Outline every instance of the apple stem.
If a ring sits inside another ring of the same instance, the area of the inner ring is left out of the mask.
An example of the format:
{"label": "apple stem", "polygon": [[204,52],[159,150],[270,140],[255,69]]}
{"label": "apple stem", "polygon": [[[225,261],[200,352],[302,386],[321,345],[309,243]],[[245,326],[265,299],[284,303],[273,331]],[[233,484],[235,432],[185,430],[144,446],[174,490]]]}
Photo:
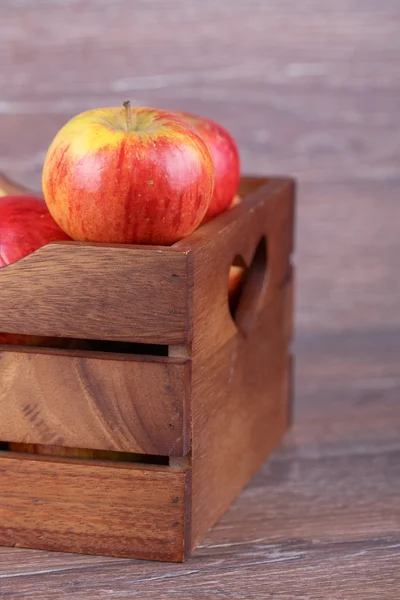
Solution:
{"label": "apple stem", "polygon": [[127,127],[127,131],[132,131],[132,114],[131,105],[130,101],[124,101],[123,105],[125,109],[125,115]]}

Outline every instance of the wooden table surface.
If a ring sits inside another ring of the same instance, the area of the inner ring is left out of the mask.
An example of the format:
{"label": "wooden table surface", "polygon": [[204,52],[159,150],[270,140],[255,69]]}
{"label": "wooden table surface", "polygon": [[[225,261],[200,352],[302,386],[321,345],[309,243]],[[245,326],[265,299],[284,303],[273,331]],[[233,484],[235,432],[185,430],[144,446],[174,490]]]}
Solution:
{"label": "wooden table surface", "polygon": [[399,102],[400,70],[399,5],[397,1],[329,0],[325,2],[262,0],[210,2],[103,0],[1,0],[0,73],[2,84],[0,107],[0,169],[22,182],[38,188],[44,152],[55,132],[68,117],[86,108],[124,101],[193,110],[223,121],[238,138],[245,172],[266,174],[283,171],[300,178],[296,262],[298,267],[295,410],[293,427],[283,442],[185,565],[178,565],[0,548],[0,598],[61,600],[68,597],[89,600],[108,598],[209,599],[216,598],[290,600],[398,600],[400,596],[400,237],[400,119]]}

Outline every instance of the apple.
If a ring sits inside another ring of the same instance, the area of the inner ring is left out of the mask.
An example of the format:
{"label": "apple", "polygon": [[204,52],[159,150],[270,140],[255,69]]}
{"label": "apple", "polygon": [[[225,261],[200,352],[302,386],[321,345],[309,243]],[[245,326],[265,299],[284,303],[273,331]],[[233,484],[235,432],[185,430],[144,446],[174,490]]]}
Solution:
{"label": "apple", "polygon": [[20,452],[32,454],[73,458],[107,460],[127,461],[132,462],[141,462],[146,460],[142,455],[138,454],[101,450],[96,450],[76,448],[37,444],[9,442],[8,445],[8,450],[15,452]]}
{"label": "apple", "polygon": [[69,236],[62,231],[51,216],[42,198],[30,195],[0,197],[0,268],[20,260],[41,247],[51,242],[61,240],[70,240]]}
{"label": "apple", "polygon": [[[58,226],[51,216],[42,198],[34,196],[22,195],[0,197],[0,268],[15,262],[21,259],[50,242],[70,239]],[[36,336],[29,336],[17,334],[0,333],[0,344],[9,344],[41,345],[45,339]],[[45,340],[46,344],[51,344],[51,340]]]}
{"label": "apple", "polygon": [[228,292],[229,296],[234,295],[237,291],[240,285],[243,278],[245,269],[241,266],[237,265],[231,265],[229,273],[228,288]]}
{"label": "apple", "polygon": [[18,334],[2,333],[0,331],[0,344],[10,344],[30,346],[39,346],[43,344],[43,338],[38,336],[30,336],[22,334]]}
{"label": "apple", "polygon": [[190,125],[174,113],[148,108],[133,108],[127,101],[122,108],[115,107],[90,110],[74,117],[59,131],[50,146],[45,159],[42,182],[45,200],[50,212],[60,227],[76,241],[169,245],[193,232],[201,223],[210,204],[214,188],[214,169],[211,154],[206,144]]}
{"label": "apple", "polygon": [[82,449],[66,448],[55,446],[49,446],[38,444],[8,442],[8,448],[10,451],[21,452],[32,454],[38,454],[52,456],[57,456],[87,458],[94,458],[93,453],[96,451]]}
{"label": "apple", "polygon": [[228,300],[231,312],[234,312],[239,296],[241,288],[245,273],[245,268],[239,265],[232,265],[229,270],[228,287]]}
{"label": "apple", "polygon": [[230,133],[220,124],[212,120],[184,112],[177,113],[188,121],[209,147],[213,160],[215,172],[215,185],[212,199],[205,217],[206,222],[229,208],[237,192],[240,176],[240,158],[238,148],[234,139]]}

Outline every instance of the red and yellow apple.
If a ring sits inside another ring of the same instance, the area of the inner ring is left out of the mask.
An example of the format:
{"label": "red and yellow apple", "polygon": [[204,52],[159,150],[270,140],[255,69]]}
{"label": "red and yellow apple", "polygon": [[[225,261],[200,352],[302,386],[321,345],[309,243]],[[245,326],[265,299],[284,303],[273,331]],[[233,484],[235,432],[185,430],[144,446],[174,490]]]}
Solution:
{"label": "red and yellow apple", "polygon": [[177,113],[190,123],[194,129],[202,138],[210,149],[212,155],[215,173],[215,183],[213,196],[209,207],[204,220],[209,220],[228,209],[237,192],[240,176],[240,158],[238,148],[234,139],[230,133],[220,124],[212,120],[184,112]]}
{"label": "red and yellow apple", "polygon": [[148,108],[131,108],[128,102],[123,107],[106,108],[87,111],[73,118],[58,132],[46,155],[42,177],[44,197],[50,212],[60,227],[76,241],[171,245],[195,230],[202,221],[210,204],[214,188],[214,167],[210,151],[206,144],[190,125],[174,113]]}
{"label": "red and yellow apple", "polygon": [[[0,268],[20,260],[41,247],[51,242],[70,239],[58,226],[51,216],[42,198],[33,196],[23,195],[25,196],[8,196],[0,198]],[[4,333],[0,333],[0,344],[9,344],[40,345],[43,339],[39,337]]]}

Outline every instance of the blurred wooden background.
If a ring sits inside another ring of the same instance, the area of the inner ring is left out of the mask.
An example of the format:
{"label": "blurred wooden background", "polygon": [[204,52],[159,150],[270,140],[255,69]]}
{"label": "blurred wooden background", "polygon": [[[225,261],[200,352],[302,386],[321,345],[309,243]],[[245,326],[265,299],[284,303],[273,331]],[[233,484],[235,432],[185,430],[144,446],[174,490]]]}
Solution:
{"label": "blurred wooden background", "polygon": [[283,172],[297,174],[302,181],[335,181],[355,178],[367,181],[399,178],[400,136],[399,90],[400,86],[400,13],[398,0],[245,0],[200,1],[168,0],[2,0],[0,6],[1,27],[0,46],[1,65],[0,138],[1,164],[16,177],[39,184],[39,175],[45,149],[58,128],[71,116],[90,107],[119,104],[128,97],[134,104],[189,109],[219,120],[231,130],[239,142],[245,170],[249,172]]}
{"label": "blurred wooden background", "polygon": [[[276,174],[285,173],[297,176],[300,182],[300,201],[309,195],[309,202],[299,213],[298,251],[305,261],[317,249],[316,263],[299,278],[298,326],[336,328],[338,318],[350,327],[359,314],[379,325],[381,317],[375,313],[371,277],[381,286],[383,278],[395,296],[388,294],[383,306],[399,325],[398,297],[400,284],[389,275],[395,265],[390,247],[397,210],[397,185],[400,175],[400,9],[398,0],[245,0],[191,0],[0,0],[0,169],[26,184],[40,190],[40,174],[46,148],[61,125],[74,114],[92,107],[119,104],[128,97],[134,104],[191,110],[221,121],[232,131],[239,143],[244,171],[248,173]],[[380,238],[384,227],[384,264],[369,255],[370,238]],[[311,301],[324,293],[330,298],[329,307]],[[356,275],[350,270],[354,251],[360,264]],[[377,224],[374,211],[384,212],[383,223]],[[348,308],[357,303],[357,314]]]}
{"label": "blurred wooden background", "polygon": [[239,142],[244,172],[262,174],[290,173],[299,179],[299,197],[296,259],[298,278],[296,329],[297,366],[294,426],[284,445],[264,467],[187,565],[176,567],[37,553],[20,550],[0,550],[0,576],[6,597],[43,598],[44,584],[49,586],[48,598],[61,599],[69,588],[86,600],[112,595],[119,598],[144,593],[139,597],[176,598],[270,598],[320,600],[395,600],[400,588],[399,549],[400,445],[400,280],[398,273],[400,246],[400,0],[0,0],[0,169],[25,184],[40,190],[40,173],[45,151],[59,127],[71,116],[88,108],[130,100],[135,104],[190,110],[219,120],[229,128]]}
{"label": "blurred wooden background", "polygon": [[[91,107],[119,104],[128,97],[134,104],[189,109],[219,120],[231,130],[239,142],[245,170],[249,172],[283,172],[296,174],[304,181],[335,181],[355,178],[370,181],[399,178],[400,134],[399,88],[400,84],[400,13],[398,0],[303,0],[226,0],[222,1],[146,0],[1,0],[1,58],[0,147],[2,164],[16,176],[39,185],[39,175],[45,149],[56,131],[71,115]],[[10,137],[19,141],[10,145]]]}

